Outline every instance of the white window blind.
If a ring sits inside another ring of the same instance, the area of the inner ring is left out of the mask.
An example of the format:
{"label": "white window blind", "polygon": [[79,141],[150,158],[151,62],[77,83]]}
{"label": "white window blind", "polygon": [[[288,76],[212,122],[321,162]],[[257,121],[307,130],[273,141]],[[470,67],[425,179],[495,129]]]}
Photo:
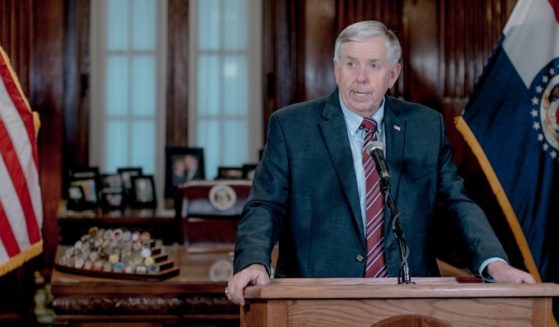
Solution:
{"label": "white window blind", "polygon": [[258,161],[258,151],[262,146],[261,101],[262,97],[261,76],[261,7],[261,0],[198,0],[192,2],[190,17],[191,40],[190,61],[191,72],[190,81],[190,109],[189,138],[191,145],[204,148],[206,176],[211,179],[216,176],[218,166],[241,166],[246,163]]}
{"label": "white window blind", "polygon": [[150,0],[97,0],[91,2],[91,68],[92,92],[90,154],[90,163],[99,167],[103,172],[115,172],[118,167],[142,167],[144,173],[155,175],[158,194],[162,191],[162,180],[164,117],[164,64],[166,21],[166,1]]}

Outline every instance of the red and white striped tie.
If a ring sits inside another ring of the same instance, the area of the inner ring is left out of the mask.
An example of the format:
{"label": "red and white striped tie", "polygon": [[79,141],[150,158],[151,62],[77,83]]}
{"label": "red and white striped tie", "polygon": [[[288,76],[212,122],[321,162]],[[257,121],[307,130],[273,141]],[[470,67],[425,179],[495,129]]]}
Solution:
{"label": "red and white striped tie", "polygon": [[380,183],[380,177],[373,159],[365,149],[367,144],[376,139],[376,132],[377,126],[375,121],[371,119],[365,118],[361,125],[366,131],[363,148],[363,163],[365,178],[366,231],[367,249],[367,255],[365,277],[387,277],[387,267],[385,262],[384,251],[383,223],[384,221],[384,198],[381,192]]}

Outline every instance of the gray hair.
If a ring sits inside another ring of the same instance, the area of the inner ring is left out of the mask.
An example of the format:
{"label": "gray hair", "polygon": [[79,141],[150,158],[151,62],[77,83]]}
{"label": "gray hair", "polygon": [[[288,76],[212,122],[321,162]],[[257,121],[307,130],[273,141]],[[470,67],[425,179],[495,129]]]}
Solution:
{"label": "gray hair", "polygon": [[402,51],[400,43],[395,33],[387,28],[383,23],[376,21],[361,21],[348,26],[341,32],[336,40],[334,54],[334,59],[336,62],[339,60],[341,44],[352,41],[364,41],[376,36],[383,36],[385,39],[385,45],[388,50],[388,55],[392,64],[395,64],[399,62],[402,54]]}

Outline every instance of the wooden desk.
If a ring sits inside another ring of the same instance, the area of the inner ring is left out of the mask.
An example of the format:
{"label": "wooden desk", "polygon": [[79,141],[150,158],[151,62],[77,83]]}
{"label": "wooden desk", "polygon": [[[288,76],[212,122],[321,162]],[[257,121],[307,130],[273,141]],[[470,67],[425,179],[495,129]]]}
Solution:
{"label": "wooden desk", "polygon": [[[180,275],[160,282],[118,280],[89,277],[53,271],[51,283],[54,300],[53,306],[56,314],[55,325],[76,326],[170,326],[199,324],[225,326],[239,326],[239,307],[229,302],[224,295],[226,281],[211,281],[209,276],[212,265],[219,260],[231,261],[232,247],[191,248],[175,245],[164,249],[180,268]],[[65,248],[59,247],[57,258]],[[211,252],[199,252],[203,250],[211,250]]]}

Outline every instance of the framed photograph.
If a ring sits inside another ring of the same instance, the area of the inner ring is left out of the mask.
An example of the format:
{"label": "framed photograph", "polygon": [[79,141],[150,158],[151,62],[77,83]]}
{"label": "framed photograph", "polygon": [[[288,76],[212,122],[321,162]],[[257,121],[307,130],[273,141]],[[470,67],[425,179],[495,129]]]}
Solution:
{"label": "framed photograph", "polygon": [[98,186],[97,179],[93,177],[82,177],[80,178],[72,178],[68,187],[68,204],[74,208],[70,210],[74,210],[79,211],[84,210],[93,209],[97,207],[99,203],[98,196]]}
{"label": "framed photograph", "polygon": [[191,180],[201,180],[205,179],[204,160],[204,155],[203,148],[175,147],[166,147],[165,152],[165,197],[169,198],[172,197],[177,186]]}
{"label": "framed photograph", "polygon": [[242,178],[244,179],[253,180],[255,170],[256,170],[257,165],[255,164],[244,164],[242,167]]}
{"label": "framed photograph", "polygon": [[125,209],[125,195],[122,188],[104,188],[101,192],[100,197],[100,201],[101,209],[106,212],[119,210],[122,211]]}
{"label": "framed photograph", "polygon": [[66,206],[68,210],[79,211],[85,210],[86,209],[85,198],[84,192],[82,186],[76,185],[72,186],[69,186],[67,191],[68,195],[68,200],[67,198]]}
{"label": "framed photograph", "polygon": [[101,177],[101,181],[102,189],[123,189],[123,185],[122,176],[119,174],[102,174]]}
{"label": "framed photograph", "polygon": [[141,176],[131,176],[132,189],[131,206],[134,208],[156,208],[157,204],[156,193],[153,175],[145,175]]}
{"label": "framed photograph", "polygon": [[243,171],[242,167],[225,167],[221,166],[219,167],[218,168],[218,172],[217,179],[242,179],[243,177]]}
{"label": "framed photograph", "polygon": [[140,176],[144,173],[142,173],[142,168],[140,167],[120,167],[122,168],[117,168],[117,172],[119,176],[120,174],[123,190],[124,188],[125,195],[131,194],[133,188],[131,179],[135,176]]}
{"label": "framed photograph", "polygon": [[[69,189],[73,181],[80,180],[93,180],[95,183],[95,190],[97,191],[101,189],[101,184],[99,171],[98,167],[94,166],[84,166],[86,167],[73,168],[68,171],[67,179],[65,183],[66,186],[64,190],[64,196],[69,197]],[[90,195],[88,199],[93,199]],[[89,190],[83,190],[87,192]]]}
{"label": "framed photograph", "polygon": [[92,166],[87,166],[71,169],[69,170],[67,187],[65,187],[65,193],[68,200],[67,204],[69,209],[79,211],[93,209],[97,208],[99,203],[98,196],[100,188],[100,176],[98,167]]}

